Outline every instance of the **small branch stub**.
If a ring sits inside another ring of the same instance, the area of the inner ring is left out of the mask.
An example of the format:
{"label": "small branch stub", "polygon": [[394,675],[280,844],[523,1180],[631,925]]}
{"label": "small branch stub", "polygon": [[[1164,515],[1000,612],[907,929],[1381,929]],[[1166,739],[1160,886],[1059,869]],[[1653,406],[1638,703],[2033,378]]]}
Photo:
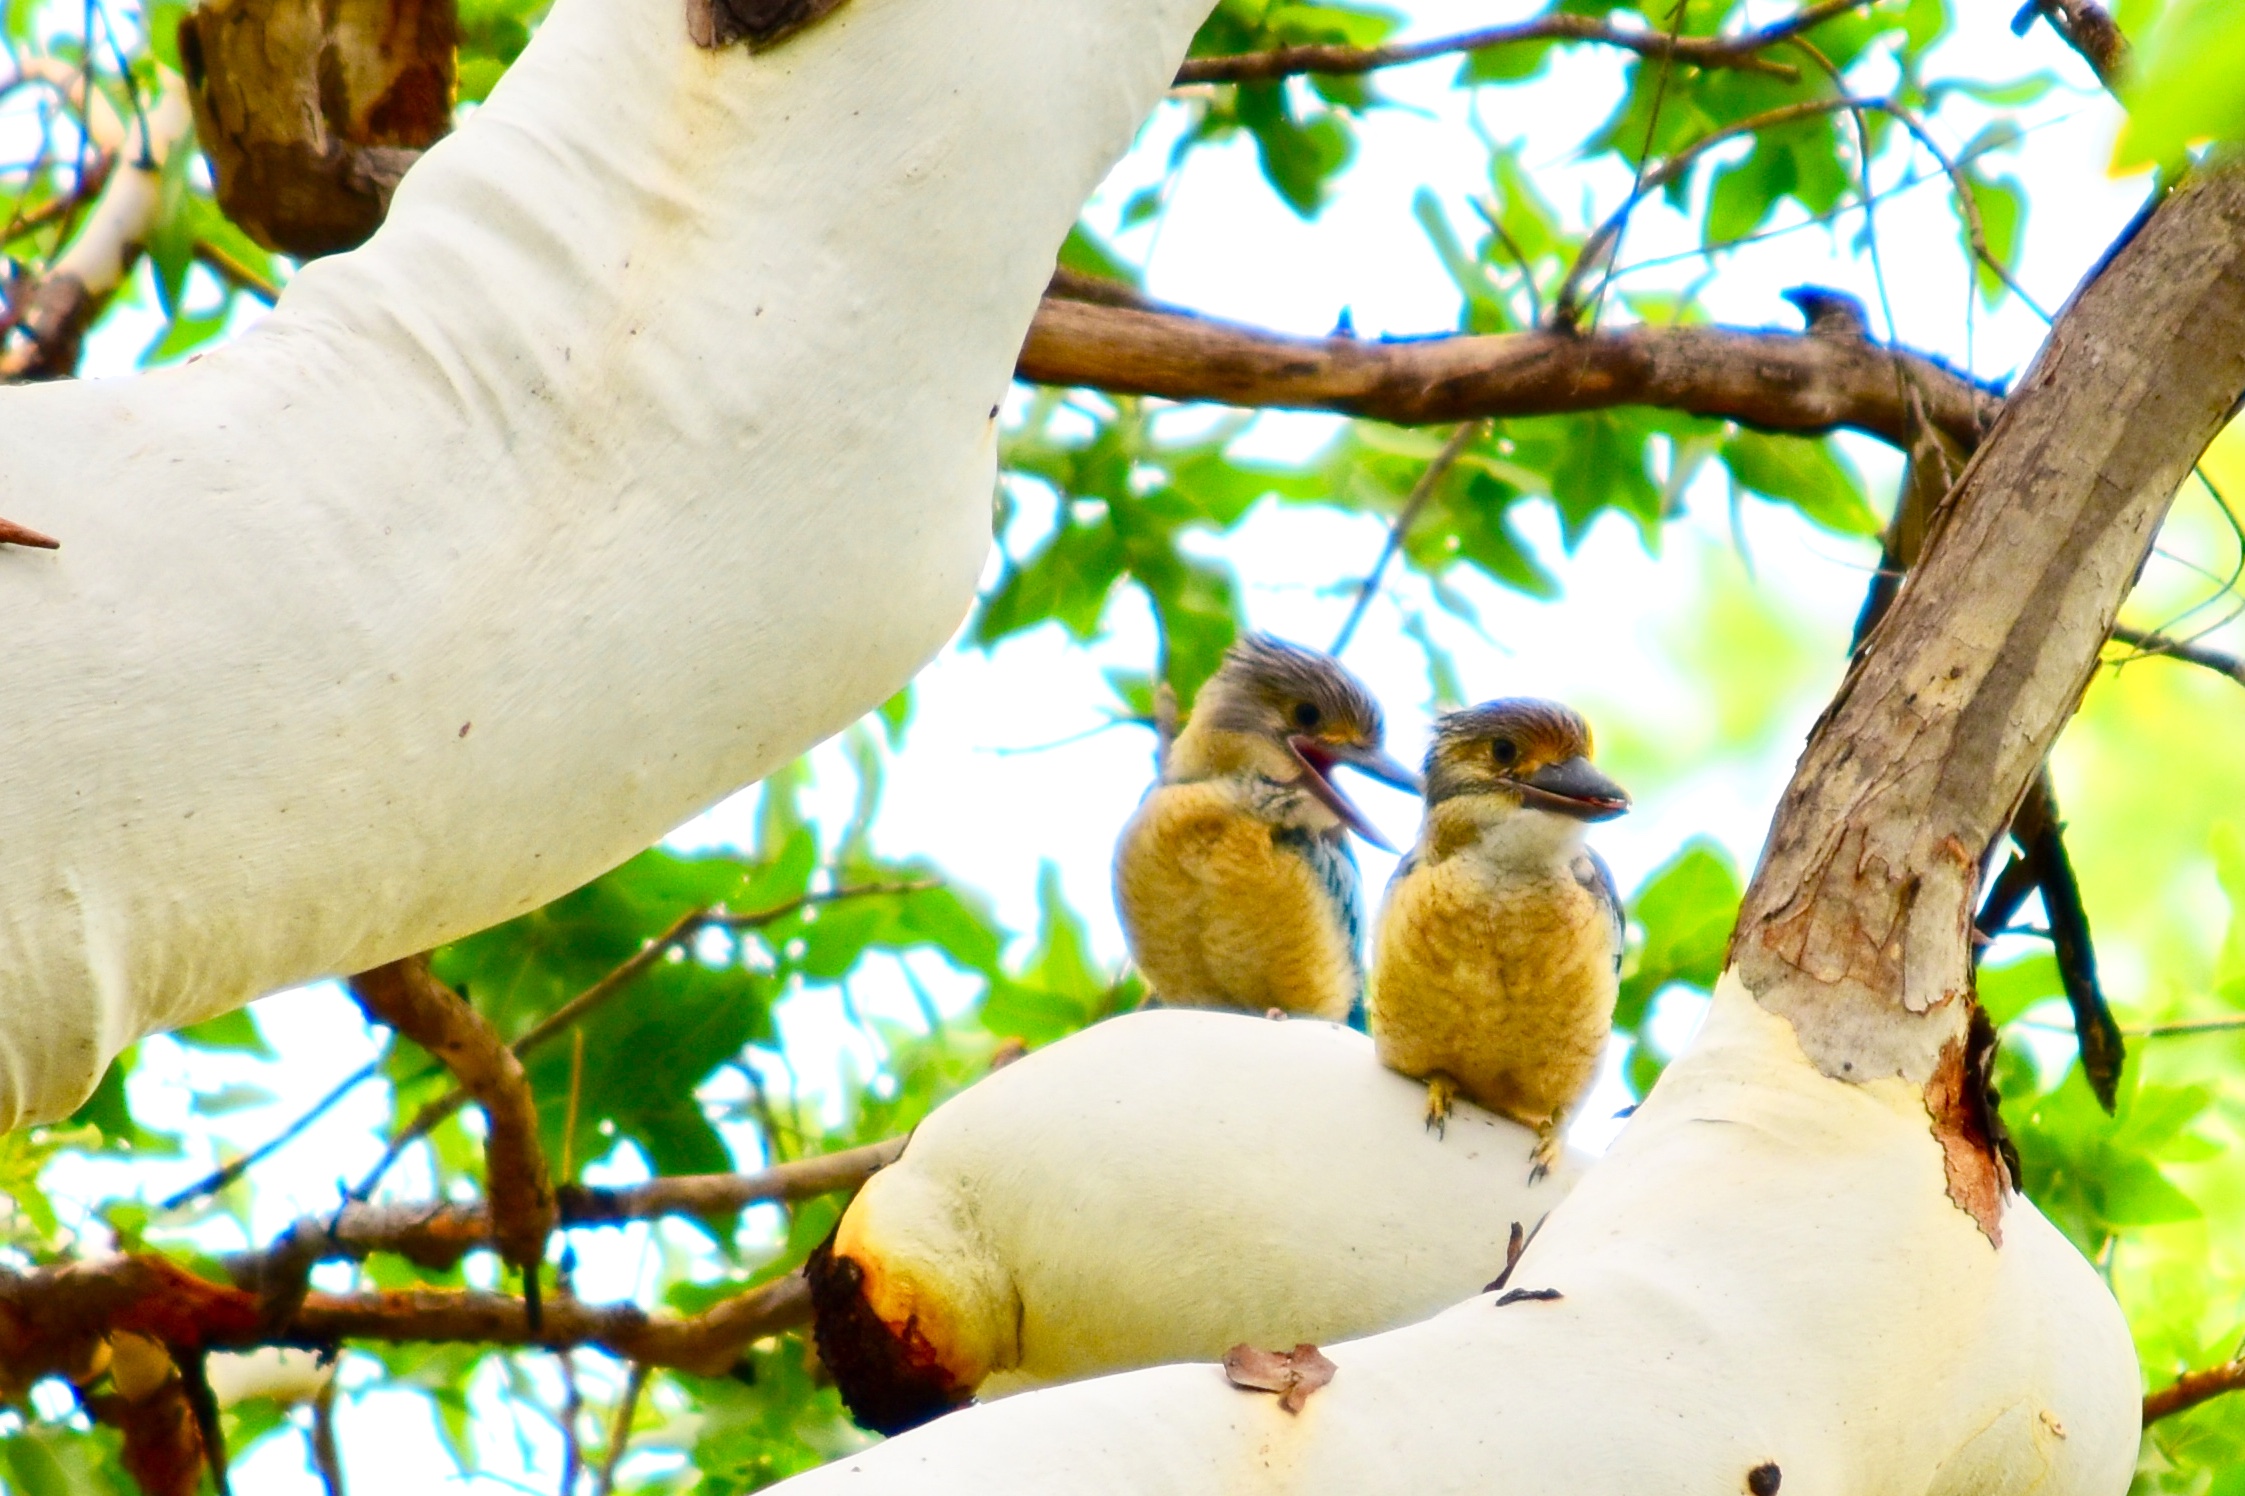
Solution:
{"label": "small branch stub", "polygon": [[812,25],[842,5],[846,0],[687,0],[688,33],[697,46],[716,50],[744,40],[752,52],[768,49]]}
{"label": "small branch stub", "polygon": [[7,545],[50,550],[59,549],[60,542],[40,532],[0,517],[0,545]]}

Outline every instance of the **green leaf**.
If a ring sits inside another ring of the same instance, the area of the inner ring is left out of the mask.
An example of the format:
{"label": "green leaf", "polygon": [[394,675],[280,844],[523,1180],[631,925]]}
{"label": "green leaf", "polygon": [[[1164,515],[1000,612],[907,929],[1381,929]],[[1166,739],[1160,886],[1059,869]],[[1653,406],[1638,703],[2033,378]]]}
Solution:
{"label": "green leaf", "polygon": [[[1982,232],[1990,257],[2008,273],[2016,267],[2026,212],[2025,192],[2013,178],[1985,178],[1968,170],[1963,173],[1979,215]],[[1974,258],[1973,262],[1983,303],[1993,309],[2009,291],[2002,275],[1989,265]],[[1967,254],[1971,255],[1970,236],[1959,207],[1959,233]]]}
{"label": "green leaf", "polygon": [[1734,865],[1719,844],[1696,837],[1646,879],[1629,902],[1629,918],[1644,931],[1644,938],[1621,983],[1614,1022],[1617,1028],[1633,1032],[1643,1023],[1657,994],[1675,984],[1709,992],[1720,974],[1731,931],[1735,924],[1743,890]]}
{"label": "green leaf", "polygon": [[1461,331],[1479,334],[1506,331],[1515,325],[1501,293],[1483,262],[1464,248],[1432,190],[1422,187],[1413,195],[1412,211],[1464,301]]}
{"label": "green leaf", "polygon": [[244,1053],[267,1059],[278,1058],[277,1054],[265,1040],[247,1008],[240,1008],[180,1030],[174,1036],[181,1042],[202,1048]]}
{"label": "green leaf", "polygon": [[190,1101],[190,1110],[201,1116],[220,1116],[252,1107],[269,1105],[278,1099],[273,1091],[261,1086],[243,1083],[221,1087],[215,1091],[195,1093]]}
{"label": "green leaf", "polygon": [[1081,222],[1071,228],[1058,255],[1058,262],[1061,267],[1077,273],[1117,282],[1133,288],[1143,289],[1143,278],[1140,270],[1125,260]]}
{"label": "green leaf", "polygon": [[2231,142],[2245,139],[2245,91],[2237,83],[2245,74],[2245,9],[2230,0],[2169,0],[2137,47],[2120,92],[2130,116],[2117,141],[2113,163],[2116,170],[2178,163],[2190,147],[2209,140]]}
{"label": "green leaf", "polygon": [[1056,865],[1043,863],[1039,875],[1040,937],[1036,948],[1017,977],[994,982],[981,1011],[981,1022],[993,1033],[1039,1046],[1122,1008],[1133,996],[1128,987],[1113,981],[1092,962],[1083,921],[1065,902]]}
{"label": "green leaf", "polygon": [[2210,840],[2218,881],[2229,902],[2231,914],[2215,965],[2214,982],[2216,989],[2245,1006],[2245,836],[2236,822],[2222,821],[2214,825]]}
{"label": "green leaf", "polygon": [[1982,967],[1976,976],[1977,996],[1991,1023],[1999,1027],[2014,1021],[2038,1003],[2065,995],[2054,956],[2045,951],[2000,965]]}
{"label": "green leaf", "polygon": [[1756,494],[1791,505],[1818,526],[1843,535],[1875,535],[1881,526],[1867,501],[1861,480],[1829,439],[1741,431],[1724,442],[1719,455],[1736,483]]}
{"label": "green leaf", "polygon": [[1457,82],[1465,86],[1519,83],[1544,73],[1557,44],[1552,40],[1534,42],[1502,44],[1479,48],[1466,53],[1457,76]]}

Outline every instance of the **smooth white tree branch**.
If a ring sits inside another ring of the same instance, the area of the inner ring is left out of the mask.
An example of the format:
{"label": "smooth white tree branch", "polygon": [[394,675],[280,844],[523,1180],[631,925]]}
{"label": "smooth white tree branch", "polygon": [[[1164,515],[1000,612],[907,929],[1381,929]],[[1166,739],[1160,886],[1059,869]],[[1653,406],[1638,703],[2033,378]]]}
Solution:
{"label": "smooth white tree branch", "polygon": [[67,1112],[127,1042],[323,974],[367,968],[528,910],[599,873],[889,696],[948,637],[969,604],[989,542],[997,409],[1058,244],[1083,201],[1172,78],[1202,8],[1192,0],[855,0],[790,42],[759,54],[692,47],[679,0],[562,0],[490,100],[411,172],[367,248],[307,266],[257,329],[186,367],[125,381],[11,390],[0,401],[0,482],[9,518],[61,540],[58,553],[0,549],[0,763],[0,1127]]}

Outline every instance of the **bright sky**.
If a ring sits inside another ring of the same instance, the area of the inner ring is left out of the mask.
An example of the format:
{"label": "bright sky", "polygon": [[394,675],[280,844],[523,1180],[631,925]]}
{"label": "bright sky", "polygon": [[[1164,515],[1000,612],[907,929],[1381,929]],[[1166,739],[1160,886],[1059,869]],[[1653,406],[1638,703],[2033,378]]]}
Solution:
{"label": "bright sky", "polygon": [[[1707,622],[1707,582],[1743,567],[1722,488],[1703,480],[1656,558],[1618,517],[1603,520],[1569,559],[1543,506],[1527,506],[1525,526],[1566,593],[1542,604],[1471,579],[1457,584],[1480,611],[1481,633],[1433,607],[1422,583],[1401,578],[1369,615],[1348,659],[1386,702],[1396,754],[1415,760],[1425,743],[1429,691],[1422,657],[1401,626],[1415,612],[1456,656],[1469,695],[1536,694],[1569,699],[1591,716],[1608,766],[1639,795],[1634,813],[1593,833],[1626,890],[1694,835],[1711,836],[1749,864],[1801,736],[1832,687],[1873,554],[1748,499],[1739,524],[1759,592],[1739,616]],[[1108,960],[1122,955],[1106,879],[1112,839],[1150,776],[1150,739],[1123,727],[1042,752],[1018,752],[1098,727],[1110,701],[1102,668],[1147,669],[1155,650],[1146,610],[1125,598],[1103,647],[1081,652],[1049,627],[984,654],[951,649],[919,678],[917,715],[877,827],[883,853],[924,853],[991,897],[1011,927],[1033,928],[1038,867],[1052,862]],[[1470,239],[1468,195],[1484,187],[1485,157],[1445,61],[1382,75],[1381,89],[1404,105],[1363,121],[1359,162],[1322,218],[1305,225],[1263,186],[1246,142],[1196,154],[1161,225],[1118,237],[1158,297],[1242,321],[1306,334],[1328,331],[1346,308],[1360,334],[1439,332],[1455,326],[1457,299],[1409,210],[1414,193],[1429,187]],[[2047,29],[2013,38],[2008,0],[1959,0],[1962,27],[1941,61],[1958,74],[2004,78],[2051,66],[2077,86],[2045,100],[2015,154],[2001,158],[2032,201],[2022,282],[2053,310],[2140,202],[2142,181],[2108,182],[2102,170],[2118,116]],[[261,1002],[256,1018],[286,1065],[224,1061],[184,1074],[175,1047],[152,1040],[134,1100],[158,1126],[187,1121],[189,1092],[248,1082],[275,1094],[208,1124],[236,1147],[260,1142],[375,1052],[374,1036],[333,989],[310,989]],[[1902,340],[1995,377],[2018,371],[2040,341],[2041,324],[2016,303],[1966,319],[1966,277],[1940,182],[1881,204],[1876,219],[1887,293]],[[1329,642],[1348,607],[1333,585],[1360,577],[1384,538],[1375,522],[1263,505],[1232,540],[1207,546],[1237,569],[1252,624],[1309,643]],[[1556,203],[1610,209],[1630,186],[1624,172],[1570,166],[1573,148],[1601,118],[1621,61],[1583,48],[1537,85],[1488,96],[1478,126],[1499,140],[1521,139]],[[1870,264],[1850,248],[1860,215],[1742,250],[1704,292],[1709,313],[1723,322],[1798,326],[1779,291],[1808,281],[1850,289],[1884,322]],[[386,1104],[368,1087],[261,1171],[260,1235],[335,1201],[335,1181],[365,1169]],[[341,1436],[363,1490],[448,1482],[451,1468],[418,1401],[387,1395],[346,1402]],[[829,994],[792,1002],[782,1016],[798,1072],[819,1089],[847,1055],[872,1060]],[[495,1415],[484,1432],[494,1475],[463,1490],[552,1489],[558,1449],[551,1431]],[[586,1297],[623,1296],[645,1281],[665,1238],[642,1228],[586,1238],[578,1282]],[[1102,191],[1090,219],[1108,226],[1124,198],[1161,175],[1177,112],[1164,113]],[[1766,659],[1755,700],[1703,700],[1692,694],[1693,660],[1718,647]],[[1429,36],[1529,14],[1521,1],[1417,0],[1406,35]],[[77,1170],[74,1190],[163,1192],[209,1167],[196,1156],[174,1166]],[[302,1489],[301,1446],[280,1438],[235,1473],[243,1496]],[[1324,417],[1269,416],[1253,430],[1252,451],[1287,456],[1314,448],[1335,429]],[[674,845],[703,846],[750,834],[756,796],[749,790],[679,831]],[[1695,247],[1680,218],[1652,206],[1630,231],[1625,263]],[[89,354],[92,372],[126,371],[152,334],[149,318],[120,317]],[[1360,800],[1400,846],[1414,833],[1414,807],[1401,795],[1360,780]],[[911,1021],[903,983],[874,976],[855,993],[861,1006]],[[1583,1108],[1577,1142],[1602,1147],[1621,1093],[1613,1086]],[[852,783],[837,751],[821,751],[821,794],[843,814]],[[1703,268],[1690,259],[1619,283],[1625,289],[1681,288]],[[1882,447],[1851,445],[1882,504],[1897,465]],[[1962,104],[1934,127],[1951,150],[1962,148],[1984,119]],[[1383,885],[1391,859],[1361,847],[1367,888]],[[1668,1015],[1667,1043],[1680,1043],[1694,1015],[1687,1003]],[[1739,743],[1736,724],[1766,717],[1776,728]],[[394,1181],[406,1195],[429,1188],[406,1169]],[[1756,3],[1761,19],[1793,9]]]}

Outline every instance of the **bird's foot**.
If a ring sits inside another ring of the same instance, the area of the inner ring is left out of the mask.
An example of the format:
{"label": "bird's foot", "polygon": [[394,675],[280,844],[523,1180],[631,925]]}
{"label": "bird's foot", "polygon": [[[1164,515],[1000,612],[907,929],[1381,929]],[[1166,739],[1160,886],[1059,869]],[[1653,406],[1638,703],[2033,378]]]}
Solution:
{"label": "bird's foot", "polygon": [[1425,1127],[1439,1138],[1446,1136],[1446,1124],[1458,1091],[1457,1084],[1447,1076],[1439,1073],[1428,1078]]}
{"label": "bird's foot", "polygon": [[1266,1009],[1264,1016],[1267,1020],[1284,1021],[1289,1017],[1288,1011],[1282,1007],[1272,1006]]}
{"label": "bird's foot", "polygon": [[1546,1177],[1557,1164],[1564,1152],[1564,1115],[1556,1114],[1536,1128],[1536,1145],[1531,1157],[1531,1168],[1528,1182],[1532,1185]]}

